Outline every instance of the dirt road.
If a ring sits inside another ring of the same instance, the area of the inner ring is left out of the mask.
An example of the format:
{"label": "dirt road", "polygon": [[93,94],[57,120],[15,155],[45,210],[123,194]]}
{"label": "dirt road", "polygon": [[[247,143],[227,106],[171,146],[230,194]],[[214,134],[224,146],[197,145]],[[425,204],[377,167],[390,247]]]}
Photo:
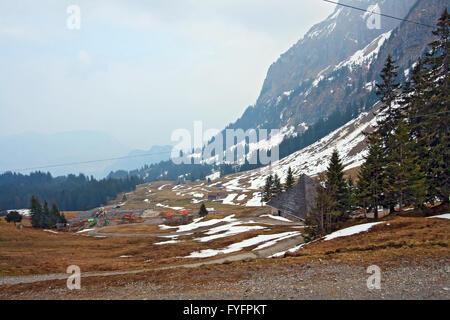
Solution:
{"label": "dirt road", "polygon": [[405,261],[405,265],[385,265],[381,267],[381,289],[370,289],[366,286],[369,275],[366,266],[337,263],[310,263],[305,265],[285,264],[271,264],[264,268],[253,268],[247,264],[224,266],[216,265],[200,272],[178,269],[170,273],[166,271],[149,272],[123,276],[118,275],[100,278],[92,278],[83,281],[81,290],[68,291],[64,282],[55,280],[37,284],[24,284],[6,287],[0,286],[0,299],[136,299],[212,300],[216,299],[247,300],[287,299],[292,300],[321,299],[436,299],[446,300],[450,299],[450,259],[429,259],[418,264],[411,261]]}

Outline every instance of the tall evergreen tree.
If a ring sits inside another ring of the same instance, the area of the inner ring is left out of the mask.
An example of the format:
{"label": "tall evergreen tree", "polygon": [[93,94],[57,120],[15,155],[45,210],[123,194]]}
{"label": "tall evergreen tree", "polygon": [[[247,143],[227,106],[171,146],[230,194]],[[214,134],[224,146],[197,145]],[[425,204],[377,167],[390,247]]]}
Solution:
{"label": "tall evergreen tree", "polygon": [[281,194],[283,191],[280,179],[276,173],[275,176],[274,175],[271,191],[271,198],[274,198]]}
{"label": "tall evergreen tree", "polygon": [[390,144],[394,147],[392,152],[387,157],[387,165],[385,169],[384,186],[384,194],[388,195],[393,199],[393,203],[398,203],[401,212],[405,204],[409,204],[420,205],[424,203],[426,192],[426,183],[423,172],[418,164],[418,158],[415,153],[414,140],[410,139],[409,130],[404,120],[400,120],[394,134],[390,136]]}
{"label": "tall evergreen tree", "polygon": [[436,196],[445,202],[449,203],[450,191],[450,139],[449,134],[450,112],[450,81],[449,64],[450,60],[449,53],[449,32],[450,22],[448,10],[445,9],[437,24],[437,28],[432,33],[438,38],[430,44],[431,51],[425,59],[424,64],[429,68],[429,76],[428,81],[430,94],[425,112],[427,114],[425,118],[426,128],[425,139],[428,149],[428,153],[427,162],[425,163],[427,180],[431,191],[430,196]]}
{"label": "tall evergreen tree", "polygon": [[42,212],[41,223],[40,227],[47,228],[51,228],[53,225],[54,218],[50,215],[50,210],[49,210],[47,201],[44,201],[43,210]]}
{"label": "tall evergreen tree", "polygon": [[33,227],[38,227],[41,223],[43,209],[41,204],[38,198],[32,195],[30,207],[30,211],[31,223]]}
{"label": "tall evergreen tree", "polygon": [[42,206],[38,198],[32,195],[30,209],[31,221],[33,228],[51,228],[55,227],[57,223],[65,223],[67,222],[64,216],[60,212],[56,204],[53,204],[51,209],[49,209],[47,201],[44,201],[44,206]]}
{"label": "tall evergreen tree", "polygon": [[293,171],[292,173],[291,167],[289,167],[286,179],[285,188],[287,190],[294,186],[295,181],[293,175]]}
{"label": "tall evergreen tree", "polygon": [[433,202],[436,197],[445,202],[449,202],[450,190],[450,146],[449,133],[450,113],[450,103],[449,50],[449,15],[447,9],[445,9],[437,24],[437,28],[432,32],[436,37],[435,41],[429,44],[430,50],[424,59],[419,59],[412,73],[410,94],[405,98],[408,112],[408,119],[412,135],[416,141],[416,152],[419,156],[419,165],[424,171],[428,187],[427,200]]}
{"label": "tall evergreen tree", "polygon": [[337,205],[337,209],[340,213],[340,217],[344,219],[348,218],[348,212],[350,208],[349,195],[346,182],[344,178],[343,166],[337,150],[334,148],[326,174],[326,189]]}
{"label": "tall evergreen tree", "polygon": [[361,205],[365,208],[368,206],[371,207],[374,213],[374,218],[378,220],[378,207],[382,199],[383,195],[384,168],[383,167],[384,160],[383,158],[382,143],[379,135],[375,133],[368,137],[368,154],[365,159],[365,161],[361,167],[358,177],[357,190],[359,200]]}
{"label": "tall evergreen tree", "polygon": [[266,179],[265,185],[263,189],[263,201],[266,202],[267,202],[272,199],[273,180],[273,176],[271,175],[269,175]]}
{"label": "tall evergreen tree", "polygon": [[305,222],[306,227],[305,230],[305,241],[311,241],[326,234],[334,231],[336,227],[337,218],[339,214],[336,210],[338,205],[329,192],[326,187],[326,182],[327,178],[322,173],[319,177],[320,183],[318,183],[316,190],[317,194],[314,207],[310,214],[306,217]]}
{"label": "tall evergreen tree", "polygon": [[[400,85],[397,81],[398,72],[397,74],[398,65],[397,67],[390,54],[380,75],[382,81],[376,84],[377,90],[377,94],[383,104],[380,110],[380,112],[382,119],[377,121],[377,126],[376,130],[382,143],[382,148],[384,155],[382,158],[386,161],[387,155],[391,154],[394,148],[391,137],[396,127],[398,122],[402,117],[402,109],[398,106],[403,102],[400,98]],[[384,197],[384,205],[389,207],[391,212],[394,212],[395,202],[395,197],[387,192]]]}
{"label": "tall evergreen tree", "polygon": [[369,138],[369,155],[361,168],[358,184],[359,199],[366,206],[368,201],[374,209],[377,218],[377,205],[381,202],[393,211],[395,205],[399,204],[401,209],[406,204],[423,205],[427,192],[427,200],[433,202],[436,197],[445,202],[449,202],[450,190],[450,156],[449,125],[450,121],[449,78],[448,56],[449,12],[445,9],[433,33],[437,39],[430,44],[431,49],[424,59],[419,59],[412,71],[410,80],[404,85],[401,100],[398,96],[397,73],[394,61],[389,56],[381,75],[382,82],[376,86],[383,103],[382,111],[385,118],[379,122],[375,131]]}
{"label": "tall evergreen tree", "polygon": [[395,127],[397,120],[400,118],[399,109],[395,104],[399,97],[400,93],[399,91],[400,85],[397,81],[398,72],[397,74],[398,65],[397,67],[390,54],[380,75],[382,81],[376,84],[377,90],[377,94],[383,104],[382,108],[380,109],[380,113],[384,114],[382,122],[383,126],[379,127],[380,133],[382,137],[387,136]]}
{"label": "tall evergreen tree", "polygon": [[57,223],[67,223],[67,221],[63,213],[60,213],[60,212],[56,204],[53,204],[49,212],[49,214],[52,218],[54,224]]}

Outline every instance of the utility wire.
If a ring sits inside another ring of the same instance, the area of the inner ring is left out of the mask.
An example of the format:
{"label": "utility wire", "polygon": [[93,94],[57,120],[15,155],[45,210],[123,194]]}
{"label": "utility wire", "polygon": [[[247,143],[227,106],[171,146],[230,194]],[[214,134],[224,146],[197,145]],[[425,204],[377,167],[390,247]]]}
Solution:
{"label": "utility wire", "polygon": [[79,165],[86,164],[102,162],[126,159],[144,157],[157,155],[168,154],[172,152],[170,151],[165,151],[167,152],[162,152],[145,154],[130,156],[117,157],[113,158],[101,159],[85,161],[66,163],[36,167],[23,168],[19,169],[5,170],[1,172],[10,172],[8,171],[15,172],[26,171],[44,169],[60,167]]}
{"label": "utility wire", "polygon": [[335,1],[327,0],[323,0],[323,1],[341,6],[342,6],[357,10],[364,12],[368,12],[369,13],[374,14],[393,19],[406,22],[431,28],[433,28],[435,27],[427,24],[426,24],[401,18],[389,15],[367,10],[357,7],[341,3]]}
{"label": "utility wire", "polygon": [[[25,168],[8,170],[0,171],[0,173],[8,172],[10,171],[15,172],[36,170],[60,167],[79,165],[110,161],[125,159],[136,158],[157,155],[172,153],[170,152],[164,152],[145,154],[140,155],[119,157],[113,158],[101,159],[86,161],[59,164]],[[379,15],[385,17],[393,19],[427,27],[434,28],[434,26],[429,25],[410,20],[389,15],[367,10],[357,7],[329,0],[323,0],[323,1],[337,5],[350,8],[352,9]],[[433,113],[427,114],[411,117],[412,118],[425,117],[423,116],[431,115],[444,114],[449,112],[448,110],[447,112]]]}
{"label": "utility wire", "polygon": [[[70,163],[66,163],[36,167],[33,167],[17,169],[6,170],[0,171],[0,173],[11,172],[16,172],[36,170],[52,168],[70,166],[87,164],[94,163],[111,161],[116,160],[145,157],[157,155],[168,154],[173,151],[167,151],[163,152],[145,154],[130,156],[126,156],[113,158],[101,159],[87,161],[83,161]],[[450,112],[450,110],[446,111],[433,113],[429,113],[408,117],[406,117],[410,119],[415,118],[425,117],[435,115],[439,115],[446,114]]]}

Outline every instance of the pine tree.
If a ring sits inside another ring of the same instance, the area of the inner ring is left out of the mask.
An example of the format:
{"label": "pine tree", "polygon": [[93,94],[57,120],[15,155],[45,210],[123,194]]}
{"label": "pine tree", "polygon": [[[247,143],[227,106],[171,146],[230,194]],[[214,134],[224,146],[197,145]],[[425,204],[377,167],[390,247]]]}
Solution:
{"label": "pine tree", "polygon": [[397,121],[400,117],[399,112],[401,111],[393,104],[398,100],[400,84],[395,81],[398,75],[397,70],[398,68],[390,55],[389,55],[380,75],[382,82],[376,84],[377,89],[377,93],[383,105],[379,112],[384,115],[384,119],[377,124],[383,124],[377,128],[383,138],[389,134],[395,127]]}
{"label": "pine tree", "polygon": [[54,218],[51,216],[47,201],[44,201],[44,203],[42,215],[41,224],[39,227],[45,228],[49,228],[53,227]]}
{"label": "pine tree", "polygon": [[37,228],[41,225],[42,213],[43,209],[41,204],[38,198],[32,195],[30,207],[30,211],[31,223],[33,227]]}
{"label": "pine tree", "polygon": [[368,136],[368,153],[358,175],[357,192],[360,204],[365,208],[370,205],[374,213],[374,218],[378,220],[378,208],[383,196],[384,167],[383,169],[384,158],[381,139],[378,134],[375,133]]}
{"label": "pine tree", "polygon": [[305,241],[311,241],[335,230],[336,228],[337,216],[340,214],[336,211],[337,203],[324,185],[327,179],[325,175],[321,174],[319,177],[320,182],[318,185],[316,190],[317,194],[314,207],[310,214],[306,217],[305,222],[306,227],[305,230]]}
{"label": "pine tree", "polygon": [[[383,105],[380,109],[380,114],[382,115],[382,119],[377,121],[377,126],[376,130],[381,140],[384,154],[382,158],[386,161],[388,155],[393,152],[394,147],[391,143],[392,141],[391,137],[396,127],[398,122],[402,117],[402,109],[398,106],[403,102],[400,98],[400,84],[396,82],[398,74],[397,71],[398,68],[390,55],[389,54],[385,65],[380,75],[382,82],[376,84],[377,88],[377,93]],[[383,199],[384,205],[390,207],[390,212],[394,212],[395,202],[395,197],[388,192]]]}
{"label": "pine tree", "polygon": [[328,168],[326,174],[326,189],[328,193],[332,198],[337,205],[336,209],[340,212],[340,217],[344,219],[348,218],[348,212],[350,209],[349,200],[349,196],[346,182],[344,178],[344,174],[343,170],[344,168],[340,159],[338,151],[334,149],[332,154]]}
{"label": "pine tree", "polygon": [[407,95],[404,100],[408,112],[407,116],[411,135],[416,141],[416,153],[419,157],[419,164],[425,175],[428,188],[427,200],[433,203],[436,197],[445,202],[449,202],[450,190],[450,147],[449,134],[450,112],[449,108],[450,104],[449,61],[449,14],[445,9],[437,24],[437,29],[432,33],[436,36],[436,40],[429,44],[430,51],[423,60],[419,59],[412,73],[411,80],[411,85]]}
{"label": "pine tree", "polygon": [[430,189],[429,200],[433,201],[433,197],[436,196],[444,202],[449,202],[450,192],[450,141],[449,134],[450,112],[450,83],[449,64],[450,60],[449,53],[449,32],[450,22],[448,10],[445,9],[437,24],[437,27],[432,34],[438,38],[428,46],[432,49],[423,62],[429,70],[427,82],[428,86],[428,102],[423,110],[425,114],[425,133],[423,139],[425,140],[426,150],[428,155],[424,163],[427,179]]}
{"label": "pine tree", "polygon": [[208,212],[206,208],[204,203],[202,203],[200,207],[199,214],[200,217],[205,217],[208,213]]}
{"label": "pine tree", "polygon": [[57,204],[53,204],[51,209],[49,213],[52,218],[52,225],[54,225],[57,223],[67,223],[66,219],[63,213],[62,215],[56,205]]}
{"label": "pine tree", "polygon": [[293,175],[293,171],[292,173],[291,167],[289,167],[286,179],[285,188],[287,190],[294,186],[295,181]]}
{"label": "pine tree", "polygon": [[396,205],[398,202],[401,212],[405,204],[422,205],[425,199],[426,187],[424,175],[420,168],[417,161],[417,157],[414,151],[414,140],[410,139],[409,130],[404,120],[400,120],[394,133],[390,138],[390,144],[394,147],[392,152],[387,156],[387,165],[385,169],[384,186],[384,194],[388,195]]}
{"label": "pine tree", "polygon": [[269,175],[266,179],[265,185],[263,189],[263,201],[266,202],[270,201],[272,199],[273,177],[272,175]]}
{"label": "pine tree", "polygon": [[281,194],[283,192],[281,183],[280,179],[276,173],[275,176],[274,175],[271,191],[271,198],[274,198]]}

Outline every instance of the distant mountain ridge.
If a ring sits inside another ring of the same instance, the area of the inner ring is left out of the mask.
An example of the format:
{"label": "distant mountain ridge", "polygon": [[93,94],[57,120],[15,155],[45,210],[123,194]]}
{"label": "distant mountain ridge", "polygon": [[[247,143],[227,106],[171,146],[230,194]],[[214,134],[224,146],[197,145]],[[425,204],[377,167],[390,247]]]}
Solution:
{"label": "distant mountain ridge", "polygon": [[[140,168],[147,164],[157,163],[163,160],[169,159],[171,146],[153,146],[149,151],[139,150],[132,151],[107,133],[95,131],[70,131],[50,134],[30,132],[0,138],[0,172],[12,170],[16,171],[29,168],[43,168],[30,170],[21,170],[22,174],[38,170],[45,172],[51,172],[53,176],[82,173],[86,175],[92,175],[97,178],[104,178],[113,170],[131,170]],[[106,161],[95,161],[106,159],[121,158],[130,157],[122,159]],[[68,164],[93,161],[89,163],[69,165]],[[152,156],[144,156],[142,155],[155,154]]]}
{"label": "distant mountain ridge", "polygon": [[122,159],[118,160],[109,166],[105,170],[105,175],[107,175],[112,171],[130,171],[141,168],[145,166],[163,161],[169,160],[171,154],[172,146],[167,145],[165,146],[153,146],[148,150],[134,150],[130,152]]}
{"label": "distant mountain ridge", "polygon": [[[50,166],[116,157],[124,154],[128,152],[128,148],[111,136],[103,132],[91,131],[70,131],[51,134],[47,134],[31,132],[5,137],[0,137],[0,148],[2,155],[0,158],[0,171]],[[99,177],[108,164],[103,162],[79,165],[67,166],[62,166],[39,169],[43,172],[49,171],[55,176],[81,172],[87,175],[92,175]]]}
{"label": "distant mountain ridge", "polygon": [[[335,130],[339,130],[348,121],[371,109],[378,101],[375,85],[388,55],[392,55],[399,66],[399,81],[403,82],[408,78],[410,70],[418,57],[422,55],[433,38],[430,27],[386,18],[381,19],[381,29],[368,29],[364,17],[364,13],[347,8],[338,8],[324,21],[315,26],[292,48],[280,57],[279,61],[272,65],[268,73],[266,82],[256,105],[247,108],[241,117],[235,122],[229,125],[224,129],[281,129],[275,140],[281,141],[280,150],[281,157],[287,156],[316,142]],[[444,0],[408,0],[356,1],[346,3],[361,7],[378,5],[383,13],[434,26],[448,2]],[[302,50],[301,46],[310,46],[309,51],[314,52],[313,44],[325,44],[330,36],[335,40],[336,51],[343,50],[340,54],[335,52],[330,62],[319,62],[318,66],[311,63],[309,68],[295,64],[305,58],[301,55],[295,57],[295,53]],[[143,178],[164,180],[177,174],[185,174],[188,178],[191,171],[167,166],[157,166],[139,173]],[[261,166],[246,166],[231,168],[225,165],[220,171],[222,175],[238,171],[247,171]],[[278,72],[281,84],[268,85]],[[365,150],[364,138],[360,143],[358,153]],[[355,43],[346,48],[342,43]],[[306,78],[302,80],[296,79],[302,74]],[[218,170],[208,166],[205,170]],[[282,67],[289,63],[289,68]],[[151,176],[148,171],[154,171]],[[280,71],[274,72],[278,67]]]}

